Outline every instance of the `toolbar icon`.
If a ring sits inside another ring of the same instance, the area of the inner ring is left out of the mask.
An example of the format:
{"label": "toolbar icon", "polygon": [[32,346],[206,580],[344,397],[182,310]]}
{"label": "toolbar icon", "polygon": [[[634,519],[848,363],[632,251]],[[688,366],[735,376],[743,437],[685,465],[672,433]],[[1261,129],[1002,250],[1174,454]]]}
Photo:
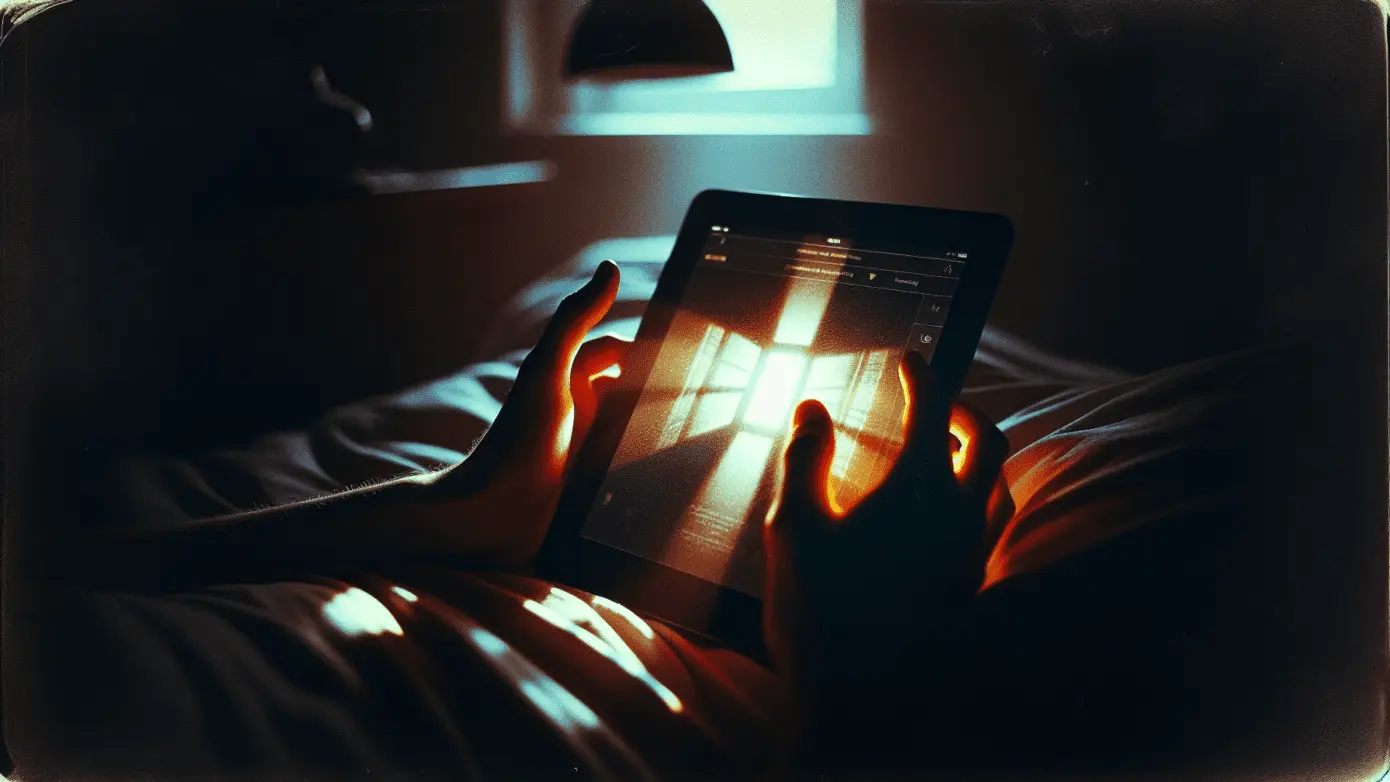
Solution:
{"label": "toolbar icon", "polygon": [[872,272],[869,272],[868,275],[870,280],[874,280],[876,277],[876,273]]}

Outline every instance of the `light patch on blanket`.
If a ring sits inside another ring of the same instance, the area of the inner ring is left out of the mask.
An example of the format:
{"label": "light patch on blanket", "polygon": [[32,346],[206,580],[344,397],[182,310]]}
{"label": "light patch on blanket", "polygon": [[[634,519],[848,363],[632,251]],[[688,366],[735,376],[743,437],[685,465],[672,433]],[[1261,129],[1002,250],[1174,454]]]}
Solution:
{"label": "light patch on blanket", "polygon": [[386,606],[374,597],[361,589],[353,587],[336,596],[325,605],[323,611],[324,617],[342,633],[349,636],[390,634],[400,636],[404,633],[399,623]]}
{"label": "light patch on blanket", "polygon": [[527,661],[511,649],[507,643],[494,634],[484,629],[475,627],[469,631],[469,636],[480,650],[497,660],[516,683],[519,691],[559,727],[567,731],[577,728],[596,730],[602,727],[602,723],[593,711],[557,682],[537,670]]}
{"label": "light patch on blanket", "polygon": [[620,615],[626,620],[647,639],[655,639],[655,634],[651,626],[640,617],[625,606],[602,596],[594,596],[591,603],[596,607],[601,607]]}
{"label": "light patch on blanket", "polygon": [[591,605],[559,588],[552,588],[543,602],[528,600],[523,604],[526,609],[559,629],[566,631],[597,652],[615,663],[624,671],[651,689],[674,714],[684,712],[684,706],[678,697],[647,670],[636,653]]}

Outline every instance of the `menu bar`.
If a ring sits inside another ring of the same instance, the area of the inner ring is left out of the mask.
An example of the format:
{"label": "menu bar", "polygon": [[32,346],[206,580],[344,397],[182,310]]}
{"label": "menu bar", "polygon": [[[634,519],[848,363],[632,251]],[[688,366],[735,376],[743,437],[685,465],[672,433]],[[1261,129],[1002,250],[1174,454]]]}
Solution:
{"label": "menu bar", "polygon": [[966,262],[959,259],[868,250],[844,246],[733,235],[712,235],[706,246],[708,252],[730,256],[762,256],[776,259],[813,261],[859,267],[883,272],[898,271],[956,279],[960,277]]}

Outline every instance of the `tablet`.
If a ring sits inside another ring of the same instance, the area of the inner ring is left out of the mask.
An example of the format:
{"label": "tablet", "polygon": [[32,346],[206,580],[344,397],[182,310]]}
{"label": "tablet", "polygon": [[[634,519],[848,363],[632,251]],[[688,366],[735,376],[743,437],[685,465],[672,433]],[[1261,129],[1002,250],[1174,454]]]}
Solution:
{"label": "tablet", "polygon": [[543,575],[761,657],[762,526],[774,494],[792,413],[801,399],[820,399],[835,419],[834,491],[843,504],[852,504],[881,481],[901,446],[903,398],[897,367],[906,350],[925,354],[949,392],[957,394],[972,361],[1012,242],[1012,223],[1000,215],[730,191],[706,191],[694,199],[613,392],[606,399],[569,479],[536,568]]}

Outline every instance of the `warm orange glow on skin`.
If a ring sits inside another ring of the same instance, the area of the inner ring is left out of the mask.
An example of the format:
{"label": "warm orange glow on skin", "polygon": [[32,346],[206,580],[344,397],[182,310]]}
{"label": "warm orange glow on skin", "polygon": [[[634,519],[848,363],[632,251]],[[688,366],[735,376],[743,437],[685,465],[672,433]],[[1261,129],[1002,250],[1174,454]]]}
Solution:
{"label": "warm orange glow on skin", "polygon": [[847,514],[848,509],[841,507],[836,500],[829,484],[829,480],[827,480],[825,499],[828,510],[833,519],[840,520]]}
{"label": "warm orange glow on skin", "polygon": [[613,378],[619,378],[621,375],[621,366],[616,363],[604,369],[590,375],[589,380],[592,382],[604,377]]}
{"label": "warm orange glow on skin", "polygon": [[567,460],[572,439],[575,420],[575,410],[573,404],[570,404],[564,414],[553,445],[551,457],[551,466],[552,475],[557,476],[562,474]]}
{"label": "warm orange glow on skin", "polygon": [[952,462],[953,472],[958,476],[964,472],[970,447],[971,437],[964,425],[956,421],[952,421],[949,426],[949,431],[959,442],[959,448],[952,453]]}
{"label": "warm orange glow on skin", "polygon": [[[823,494],[824,506],[831,517],[838,520],[844,517],[848,511],[837,502],[832,487],[833,475],[827,471]],[[796,430],[794,415],[785,438],[789,447]],[[825,456],[827,463],[833,461],[836,444],[832,436],[829,446],[829,453]],[[798,406],[802,403],[798,402]]]}

